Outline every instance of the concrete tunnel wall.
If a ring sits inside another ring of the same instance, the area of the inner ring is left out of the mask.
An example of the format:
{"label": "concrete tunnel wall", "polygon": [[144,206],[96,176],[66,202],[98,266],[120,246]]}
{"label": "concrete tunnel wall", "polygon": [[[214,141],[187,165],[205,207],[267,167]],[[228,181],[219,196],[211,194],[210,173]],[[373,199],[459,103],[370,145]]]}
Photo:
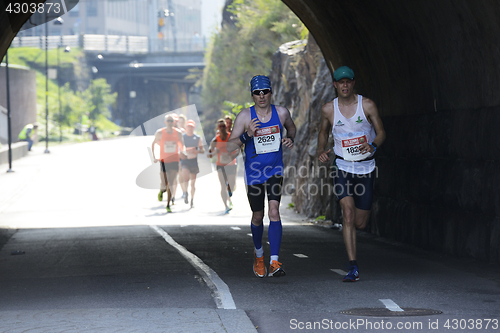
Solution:
{"label": "concrete tunnel wall", "polygon": [[386,142],[378,152],[377,162],[379,175],[370,226],[370,232],[428,249],[461,256],[469,256],[493,262],[500,262],[500,142],[498,131],[500,124],[500,2],[487,0],[471,1],[463,0],[417,1],[381,0],[374,1],[362,0],[341,1],[321,0],[283,0],[307,26],[319,45],[331,70],[342,65],[350,65],[356,72],[356,91],[374,100],[378,106],[387,134]]}
{"label": "concrete tunnel wall", "polygon": [[[500,140],[496,130],[500,125],[499,63],[500,55],[500,2],[496,0],[411,0],[354,0],[346,1],[324,0],[283,0],[307,26],[319,45],[331,70],[346,63],[355,70],[357,92],[374,100],[377,104],[387,132],[387,141],[379,150],[377,160],[379,173],[370,227],[371,232],[429,249],[496,262],[500,262],[500,177],[499,168]],[[12,30],[3,11],[0,15],[0,54],[2,58],[10,42],[28,17],[19,16]]]}

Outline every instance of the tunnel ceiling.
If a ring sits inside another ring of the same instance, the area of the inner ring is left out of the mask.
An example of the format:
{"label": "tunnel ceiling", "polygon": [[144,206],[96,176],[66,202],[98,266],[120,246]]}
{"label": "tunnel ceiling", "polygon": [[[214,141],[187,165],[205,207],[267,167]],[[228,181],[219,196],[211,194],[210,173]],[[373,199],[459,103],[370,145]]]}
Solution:
{"label": "tunnel ceiling", "polygon": [[498,105],[500,97],[498,93],[500,46],[500,2],[493,0],[468,1],[464,0],[441,0],[437,1],[363,0],[337,1],[327,0],[282,0],[304,22],[322,50],[330,69],[346,64],[353,68],[357,76],[356,86],[359,92],[375,100],[383,116],[482,108]]}
{"label": "tunnel ceiling", "polygon": [[[500,77],[498,62],[500,55],[500,0],[441,0],[437,1],[423,0],[404,1],[398,0],[357,0],[343,1],[321,0],[282,0],[304,22],[321,48],[330,69],[346,64],[355,70],[357,91],[373,99],[379,107],[382,116],[414,114],[495,106],[499,104],[498,83]],[[3,58],[10,43],[29,15],[20,15],[11,23],[3,10],[0,14],[0,54]],[[0,0],[4,6],[7,0]]]}

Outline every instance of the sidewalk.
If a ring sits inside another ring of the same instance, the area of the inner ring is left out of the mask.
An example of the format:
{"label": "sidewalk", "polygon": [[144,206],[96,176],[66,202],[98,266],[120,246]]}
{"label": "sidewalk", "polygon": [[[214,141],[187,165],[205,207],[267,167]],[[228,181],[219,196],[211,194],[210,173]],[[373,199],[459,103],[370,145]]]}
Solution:
{"label": "sidewalk", "polygon": [[21,311],[0,311],[0,319],[1,323],[0,332],[31,332],[35,333],[48,332],[54,333],[61,332],[97,332],[101,333],[114,332],[137,332],[196,333],[253,333],[257,332],[255,328],[243,310],[233,310],[190,308],[172,308],[160,309],[156,308],[150,309],[139,308],[135,309],[97,309],[63,310]]}

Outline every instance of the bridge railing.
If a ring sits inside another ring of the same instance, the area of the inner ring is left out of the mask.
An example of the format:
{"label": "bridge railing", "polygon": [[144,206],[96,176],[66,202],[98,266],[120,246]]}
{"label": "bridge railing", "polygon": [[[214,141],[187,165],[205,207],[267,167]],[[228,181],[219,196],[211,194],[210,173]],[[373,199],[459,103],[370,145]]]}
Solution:
{"label": "bridge railing", "polygon": [[[72,35],[48,36],[47,40],[49,49],[53,49],[62,46],[79,47],[87,51],[118,53],[125,53],[142,54],[150,52],[186,52],[203,51],[205,47],[205,41],[199,37],[156,40],[151,44],[147,36],[130,36],[108,35],[86,34],[83,35]],[[23,37],[19,36],[14,38],[11,47],[35,47],[45,49],[45,36],[29,36]]]}

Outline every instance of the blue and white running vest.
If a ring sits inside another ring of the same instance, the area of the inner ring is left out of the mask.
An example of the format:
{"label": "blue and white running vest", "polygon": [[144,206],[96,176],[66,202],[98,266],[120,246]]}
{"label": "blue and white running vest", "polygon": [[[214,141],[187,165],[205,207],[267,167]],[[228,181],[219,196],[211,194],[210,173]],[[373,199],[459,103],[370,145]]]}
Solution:
{"label": "blue and white running vest", "polygon": [[[245,183],[248,185],[253,185],[265,183],[271,177],[275,175],[283,175],[284,171],[281,139],[283,136],[283,128],[276,110],[275,106],[271,104],[271,111],[272,115],[270,120],[264,123],[260,122],[260,128],[255,132],[254,137],[245,144]],[[250,108],[252,119],[258,118],[254,106]]]}

